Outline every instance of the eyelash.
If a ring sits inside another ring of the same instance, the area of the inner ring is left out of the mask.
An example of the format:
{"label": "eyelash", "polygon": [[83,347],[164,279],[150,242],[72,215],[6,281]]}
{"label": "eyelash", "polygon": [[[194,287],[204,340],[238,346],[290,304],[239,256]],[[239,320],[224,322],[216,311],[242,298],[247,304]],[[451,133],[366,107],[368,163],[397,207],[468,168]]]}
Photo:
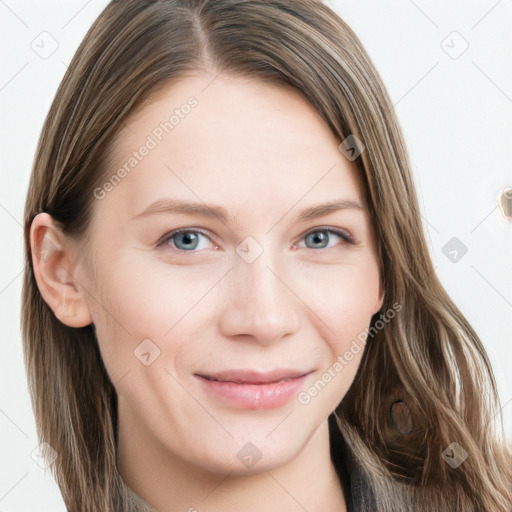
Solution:
{"label": "eyelash", "polygon": [[[161,247],[171,241],[173,237],[182,233],[198,233],[203,235],[212,241],[210,236],[205,232],[199,229],[187,228],[182,228],[170,232],[161,237],[156,244],[157,247]],[[316,228],[305,233],[302,237],[303,239],[312,234],[319,232],[325,232],[339,236],[345,244],[355,245],[356,244],[355,240],[344,232],[333,228],[320,228]],[[196,253],[201,251],[192,250],[188,251],[174,247],[171,249],[184,253]],[[322,250],[329,250],[335,247],[315,249],[306,247],[306,249],[310,249],[315,251]]]}

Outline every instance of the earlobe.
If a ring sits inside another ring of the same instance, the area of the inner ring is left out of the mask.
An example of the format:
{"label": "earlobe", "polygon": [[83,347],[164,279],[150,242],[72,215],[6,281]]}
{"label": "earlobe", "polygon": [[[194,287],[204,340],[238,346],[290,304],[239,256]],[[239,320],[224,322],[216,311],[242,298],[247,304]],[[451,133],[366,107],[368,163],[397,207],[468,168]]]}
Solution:
{"label": "earlobe", "polygon": [[40,213],[33,219],[30,231],[30,239],[32,263],[35,277],[40,293],[57,318],[63,323],[71,327],[83,327],[91,324],[92,319],[80,286],[76,279],[76,263],[70,242],[62,232],[50,215],[46,213]]}

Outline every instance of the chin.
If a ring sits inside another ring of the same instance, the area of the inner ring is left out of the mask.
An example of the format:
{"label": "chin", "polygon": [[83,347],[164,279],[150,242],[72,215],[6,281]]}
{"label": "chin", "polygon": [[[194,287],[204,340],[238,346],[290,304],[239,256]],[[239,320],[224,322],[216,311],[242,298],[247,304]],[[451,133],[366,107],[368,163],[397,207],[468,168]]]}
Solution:
{"label": "chin", "polygon": [[274,470],[287,464],[300,454],[302,450],[314,433],[300,432],[284,429],[278,434],[276,430],[268,436],[268,429],[257,431],[253,429],[252,432],[242,431],[233,432],[233,438],[227,438],[227,434],[221,439],[210,438],[207,446],[202,447],[195,444],[194,449],[196,453],[195,460],[190,462],[194,463],[213,473],[240,475],[251,475]]}

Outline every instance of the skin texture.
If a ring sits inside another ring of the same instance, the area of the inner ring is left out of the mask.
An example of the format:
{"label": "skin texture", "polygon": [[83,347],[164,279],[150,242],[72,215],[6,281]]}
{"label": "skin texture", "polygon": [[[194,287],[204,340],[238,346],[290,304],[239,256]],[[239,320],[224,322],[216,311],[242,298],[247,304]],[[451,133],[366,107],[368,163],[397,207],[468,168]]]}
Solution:
{"label": "skin texture", "polygon": [[[300,403],[295,395],[281,407],[267,409],[235,407],[206,391],[196,375],[241,368],[261,372],[286,368],[308,373],[299,391],[310,388],[368,325],[383,303],[377,252],[369,211],[349,208],[304,221],[295,219],[300,210],[336,199],[365,203],[356,168],[338,149],[339,141],[309,103],[291,89],[240,78],[197,74],[162,90],[128,120],[110,154],[108,179],[141,147],[159,124],[194,95],[198,103],[125,177],[100,199],[94,199],[94,211],[86,245],[64,238],[46,213],[36,216],[31,231],[33,246],[42,240],[53,252],[51,258],[34,259],[34,270],[42,295],[61,321],[76,328],[94,322],[101,353],[119,398],[119,471],[129,486],[158,510],[253,511],[345,510],[344,497],[329,456],[328,417],[346,393],[355,376],[362,350],[307,404]],[[170,212],[136,217],[154,202],[167,197],[225,207],[228,219]],[[248,468],[236,454],[249,442],[262,457]],[[195,231],[192,242],[179,235],[158,246],[161,237],[180,227]],[[324,230],[329,226],[353,237],[354,244]],[[145,365],[134,353],[150,353],[151,364]],[[306,236],[315,230],[325,241]],[[250,263],[239,255],[259,256]]]}

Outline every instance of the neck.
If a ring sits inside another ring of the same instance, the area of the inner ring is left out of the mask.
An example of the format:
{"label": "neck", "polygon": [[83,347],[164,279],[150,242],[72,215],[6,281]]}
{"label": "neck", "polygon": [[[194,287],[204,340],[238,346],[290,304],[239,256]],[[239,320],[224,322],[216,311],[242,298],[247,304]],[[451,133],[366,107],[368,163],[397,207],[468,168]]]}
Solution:
{"label": "neck", "polygon": [[298,454],[286,464],[268,471],[247,475],[215,473],[179,458],[160,444],[127,409],[120,400],[119,409],[118,469],[125,483],[139,496],[159,512],[176,512],[180,511],[197,512],[239,512],[256,512],[278,510],[282,512],[346,512],[346,505],[341,485],[330,457],[329,433],[327,419],[321,424]]}

